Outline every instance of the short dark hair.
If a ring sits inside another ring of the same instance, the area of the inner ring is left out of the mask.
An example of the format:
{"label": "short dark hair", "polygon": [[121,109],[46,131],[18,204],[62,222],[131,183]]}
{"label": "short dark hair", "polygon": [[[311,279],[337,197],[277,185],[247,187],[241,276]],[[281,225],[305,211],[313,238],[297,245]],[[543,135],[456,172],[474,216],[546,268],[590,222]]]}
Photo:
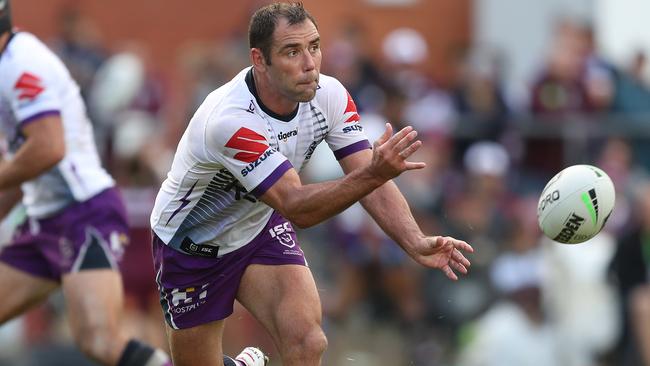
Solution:
{"label": "short dark hair", "polygon": [[299,24],[306,20],[310,20],[317,29],[317,23],[311,14],[306,10],[301,2],[294,2],[290,3],[273,3],[259,9],[252,15],[249,27],[249,44],[250,48],[259,48],[269,66],[271,63],[271,47],[273,39],[273,35],[278,23],[278,19],[283,18],[287,19],[289,25]]}
{"label": "short dark hair", "polygon": [[10,6],[9,0],[0,0],[0,34],[11,31],[12,27],[11,17]]}

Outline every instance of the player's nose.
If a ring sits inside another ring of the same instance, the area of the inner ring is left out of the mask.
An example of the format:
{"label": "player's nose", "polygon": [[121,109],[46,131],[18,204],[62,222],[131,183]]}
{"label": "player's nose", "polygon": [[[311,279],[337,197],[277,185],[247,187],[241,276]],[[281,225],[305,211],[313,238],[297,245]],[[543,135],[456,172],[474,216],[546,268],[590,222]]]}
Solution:
{"label": "player's nose", "polygon": [[314,70],[316,67],[316,63],[315,56],[308,52],[304,52],[303,63],[303,69],[306,73],[307,72]]}

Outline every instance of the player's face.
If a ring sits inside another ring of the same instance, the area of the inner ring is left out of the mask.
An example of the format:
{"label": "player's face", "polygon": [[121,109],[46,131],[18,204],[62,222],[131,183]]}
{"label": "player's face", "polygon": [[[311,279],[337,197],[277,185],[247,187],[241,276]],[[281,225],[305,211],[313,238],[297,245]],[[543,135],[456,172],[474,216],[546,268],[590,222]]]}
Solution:
{"label": "player's face", "polygon": [[267,67],[270,80],[277,93],[294,102],[305,102],[313,99],[317,89],[322,56],[320,46],[320,36],[315,26],[310,20],[306,20],[299,24],[289,25],[286,19],[280,19],[275,31],[273,43],[271,50],[271,65]]}

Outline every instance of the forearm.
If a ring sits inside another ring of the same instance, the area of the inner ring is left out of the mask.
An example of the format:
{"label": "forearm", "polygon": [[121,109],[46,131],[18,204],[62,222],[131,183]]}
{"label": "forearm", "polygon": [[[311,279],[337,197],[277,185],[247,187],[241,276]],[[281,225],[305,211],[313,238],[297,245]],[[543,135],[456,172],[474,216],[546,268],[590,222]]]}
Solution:
{"label": "forearm", "polygon": [[406,200],[393,181],[389,181],[365,197],[361,201],[362,205],[375,221],[389,237],[399,244],[407,253],[413,254],[413,244],[422,239],[424,235],[415,220],[408,204]]}
{"label": "forearm", "polygon": [[0,166],[0,191],[18,187],[25,182],[35,178],[44,172],[50,169],[60,161],[61,157],[51,153],[49,149],[37,145],[38,141],[31,141],[28,139],[11,160],[3,162]]}
{"label": "forearm", "polygon": [[15,187],[5,191],[0,194],[0,220],[6,217],[13,208],[17,204],[19,203],[22,197],[22,192],[19,187]]}
{"label": "forearm", "polygon": [[303,185],[296,188],[286,197],[290,197],[283,207],[283,214],[291,221],[300,227],[308,227],[319,223],[339,213],[353,204],[384,183],[382,179],[372,174],[364,167],[353,171],[341,178],[333,181]]}

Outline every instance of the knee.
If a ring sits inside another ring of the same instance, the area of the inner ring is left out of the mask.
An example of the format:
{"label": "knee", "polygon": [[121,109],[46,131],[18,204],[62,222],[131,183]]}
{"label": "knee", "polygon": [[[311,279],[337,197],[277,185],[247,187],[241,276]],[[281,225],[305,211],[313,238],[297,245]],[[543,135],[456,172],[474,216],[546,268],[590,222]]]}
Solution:
{"label": "knee", "polygon": [[313,355],[319,356],[323,354],[327,348],[328,344],[327,338],[323,331],[319,326],[312,331],[304,338],[302,343],[307,352]]}
{"label": "knee", "polygon": [[284,343],[285,359],[298,360],[311,360],[320,359],[320,358],[327,348],[328,342],[323,330],[318,326],[314,326],[309,330],[301,334],[297,334],[294,338]]}

